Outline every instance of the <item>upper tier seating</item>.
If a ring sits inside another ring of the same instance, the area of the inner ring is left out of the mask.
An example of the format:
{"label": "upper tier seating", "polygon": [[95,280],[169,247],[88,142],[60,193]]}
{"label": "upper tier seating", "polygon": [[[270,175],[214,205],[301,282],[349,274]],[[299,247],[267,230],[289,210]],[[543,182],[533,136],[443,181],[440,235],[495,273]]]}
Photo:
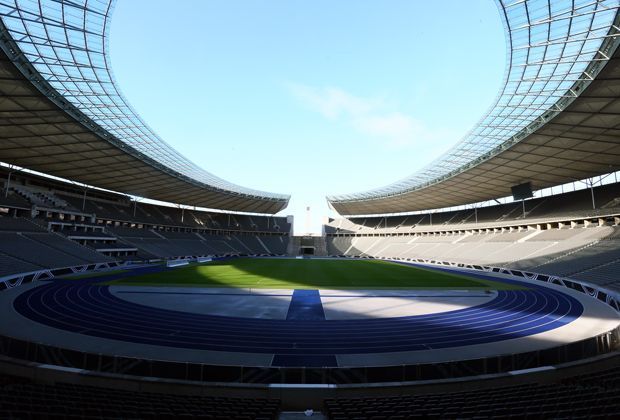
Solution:
{"label": "upper tier seating", "polygon": [[[416,226],[441,226],[471,224],[476,222],[483,223],[523,220],[523,207],[521,201],[512,203],[482,207],[476,209],[459,210],[400,216],[378,217],[351,217],[349,221],[333,220],[326,228],[326,233],[368,231],[386,228],[400,230],[409,230]],[[593,216],[620,210],[620,183],[601,186],[595,188],[595,201],[597,205],[596,210],[592,209],[592,201],[590,189],[581,190],[552,196],[531,199],[525,201],[525,216],[529,219],[543,218],[549,219],[567,217],[571,217],[575,215]]]}
{"label": "upper tier seating", "polygon": [[31,220],[22,218],[4,217],[0,217],[0,231],[19,232],[45,232],[46,230],[41,226]]}
{"label": "upper tier seating", "polygon": [[27,200],[18,194],[12,191],[5,197],[5,192],[3,189],[0,193],[0,206],[12,207],[19,208],[28,209],[31,207],[31,203]]}
{"label": "upper tier seating", "polygon": [[116,236],[120,237],[133,238],[131,237],[140,238],[153,238],[155,239],[160,237],[154,233],[149,229],[130,228],[124,227],[106,227],[107,231]]}

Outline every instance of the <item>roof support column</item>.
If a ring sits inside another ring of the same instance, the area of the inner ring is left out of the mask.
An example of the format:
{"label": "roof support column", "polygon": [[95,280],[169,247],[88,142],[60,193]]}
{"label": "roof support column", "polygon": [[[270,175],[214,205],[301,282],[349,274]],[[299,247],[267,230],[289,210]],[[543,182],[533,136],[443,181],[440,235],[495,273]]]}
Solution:
{"label": "roof support column", "polygon": [[8,173],[7,181],[5,189],[5,195],[4,193],[5,198],[8,197],[8,193],[10,188],[11,176],[13,171],[11,169]]}

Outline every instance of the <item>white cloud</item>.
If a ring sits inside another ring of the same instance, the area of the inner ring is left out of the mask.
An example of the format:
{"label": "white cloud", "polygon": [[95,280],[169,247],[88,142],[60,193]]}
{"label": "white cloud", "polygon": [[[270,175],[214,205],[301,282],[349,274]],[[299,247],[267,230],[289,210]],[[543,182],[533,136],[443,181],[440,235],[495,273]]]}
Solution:
{"label": "white cloud", "polygon": [[316,112],[333,121],[341,121],[350,126],[360,134],[377,139],[384,145],[399,148],[426,145],[437,146],[437,143],[454,143],[457,138],[452,130],[442,129],[430,129],[423,121],[397,111],[393,111],[385,99],[380,97],[366,97],[356,96],[342,89],[334,87],[319,88],[300,84],[287,84],[287,88],[296,99],[309,109]]}
{"label": "white cloud", "polygon": [[332,87],[322,88],[317,88],[299,84],[288,84],[287,86],[291,93],[306,106],[312,110],[320,113],[327,118],[332,119],[336,119],[340,117],[347,117],[366,114],[372,111],[381,105],[379,101],[354,96],[341,89]]}
{"label": "white cloud", "polygon": [[353,124],[359,132],[388,140],[389,144],[396,146],[401,146],[418,143],[424,141],[426,136],[425,130],[422,124],[418,121],[401,113],[396,112],[384,115],[369,115],[353,120]]}

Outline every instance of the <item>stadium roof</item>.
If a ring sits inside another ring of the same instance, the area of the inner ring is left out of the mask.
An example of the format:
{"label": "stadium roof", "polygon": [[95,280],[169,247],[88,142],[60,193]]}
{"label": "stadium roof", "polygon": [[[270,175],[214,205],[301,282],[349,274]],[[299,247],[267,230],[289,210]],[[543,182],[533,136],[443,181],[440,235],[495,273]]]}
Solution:
{"label": "stadium roof", "polygon": [[493,106],[472,130],[446,154],[411,176],[385,187],[354,194],[327,196],[328,201],[339,213],[345,215],[393,213],[447,207],[478,202],[509,195],[511,186],[530,180],[535,189],[551,186],[617,170],[620,166],[620,60],[617,47],[620,42],[620,0],[585,0],[563,1],[539,0],[497,0],[506,31],[509,57],[504,84]]}
{"label": "stadium roof", "polygon": [[[289,196],[254,190],[230,183],[204,170],[180,154],[155,134],[141,119],[123,96],[115,82],[109,66],[108,35],[114,0],[0,0],[0,94],[0,141],[0,161],[98,187],[158,200],[219,209],[265,213],[275,213],[287,206]],[[214,156],[217,156],[217,141],[213,141]]]}

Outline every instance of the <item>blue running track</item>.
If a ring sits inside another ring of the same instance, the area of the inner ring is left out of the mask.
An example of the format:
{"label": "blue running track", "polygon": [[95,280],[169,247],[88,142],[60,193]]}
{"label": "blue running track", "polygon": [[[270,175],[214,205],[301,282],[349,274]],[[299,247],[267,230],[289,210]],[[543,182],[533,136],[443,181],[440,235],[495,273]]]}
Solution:
{"label": "blue running track", "polygon": [[396,352],[437,349],[479,344],[523,337],[555,329],[571,322],[582,314],[583,306],[578,300],[560,291],[543,286],[528,284],[524,290],[500,290],[494,299],[481,305],[458,310],[434,314],[387,318],[340,320],[325,320],[319,294],[315,291],[295,292],[286,320],[231,317],[201,314],[155,308],[126,301],[113,295],[108,287],[95,284],[105,280],[98,278],[91,281],[67,281],[57,280],[24,292],[14,300],[14,307],[21,314],[34,321],[59,329],[92,336],[129,342],[183,348],[231,352],[269,353],[274,355],[273,366],[336,366],[336,354],[347,354]]}

